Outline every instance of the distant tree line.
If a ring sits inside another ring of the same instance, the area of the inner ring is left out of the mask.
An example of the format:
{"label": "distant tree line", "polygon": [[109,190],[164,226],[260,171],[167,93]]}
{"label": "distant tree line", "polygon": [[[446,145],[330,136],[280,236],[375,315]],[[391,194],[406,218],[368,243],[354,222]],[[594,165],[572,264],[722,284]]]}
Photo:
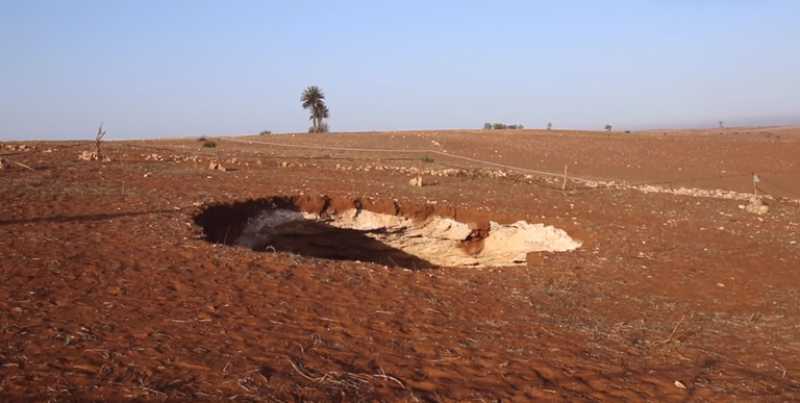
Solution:
{"label": "distant tree line", "polygon": [[524,126],[521,124],[513,124],[509,125],[504,123],[497,123],[499,122],[492,123],[488,122],[484,124],[483,129],[488,130],[504,130],[508,129],[509,130],[524,129]]}

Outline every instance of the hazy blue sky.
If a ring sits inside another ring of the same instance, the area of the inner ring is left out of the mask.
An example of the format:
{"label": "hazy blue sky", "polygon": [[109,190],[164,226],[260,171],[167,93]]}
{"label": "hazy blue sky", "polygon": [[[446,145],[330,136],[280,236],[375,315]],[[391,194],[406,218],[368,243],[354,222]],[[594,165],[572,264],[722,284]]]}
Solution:
{"label": "hazy blue sky", "polygon": [[608,122],[619,128],[711,126],[721,119],[731,124],[800,122],[800,1],[697,0],[629,1],[162,1],[38,1],[0,0],[0,138],[73,138],[91,136],[100,120],[105,122],[110,138],[244,133],[262,131],[304,131],[310,124],[298,101],[302,89],[311,83],[321,86],[328,98],[333,130],[383,130],[429,128],[478,128],[486,121],[520,122],[529,127],[544,127],[549,120],[557,127],[601,129]]}

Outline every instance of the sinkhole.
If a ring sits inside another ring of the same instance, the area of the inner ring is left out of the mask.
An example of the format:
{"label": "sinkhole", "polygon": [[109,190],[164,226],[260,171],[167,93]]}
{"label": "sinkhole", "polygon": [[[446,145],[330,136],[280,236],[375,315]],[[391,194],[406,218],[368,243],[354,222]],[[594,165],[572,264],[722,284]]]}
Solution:
{"label": "sinkhole", "polygon": [[525,265],[528,253],[543,252],[564,252],[574,250],[581,246],[581,242],[573,239],[563,230],[551,226],[520,221],[504,224],[485,219],[471,219],[467,213],[449,214],[429,205],[402,205],[396,201],[370,201],[306,196],[287,197],[277,196],[271,198],[207,205],[195,216],[195,221],[202,229],[208,242],[249,248],[256,251],[287,252],[317,258],[371,262],[387,266],[420,269],[435,267],[495,267]]}

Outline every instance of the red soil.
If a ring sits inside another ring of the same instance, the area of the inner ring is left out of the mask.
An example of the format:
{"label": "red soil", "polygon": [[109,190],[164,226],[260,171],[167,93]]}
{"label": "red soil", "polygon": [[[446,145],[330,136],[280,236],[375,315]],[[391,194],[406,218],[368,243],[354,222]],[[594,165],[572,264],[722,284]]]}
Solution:
{"label": "red soil", "polygon": [[[201,149],[196,141],[109,142],[110,163],[78,161],[76,155],[90,143],[36,143],[33,151],[1,153],[34,168],[32,172],[17,166],[0,171],[0,400],[339,401],[507,401],[590,401],[594,400],[667,401],[800,401],[800,244],[800,205],[774,200],[767,215],[757,217],[739,209],[741,202],[607,189],[561,189],[543,182],[479,176],[436,178],[438,185],[410,188],[407,176],[389,171],[341,171],[334,166],[378,164],[443,168],[465,164],[436,155],[427,163],[415,155],[315,151],[219,141],[216,150]],[[585,243],[577,252],[529,255],[528,266],[496,269],[444,268],[408,269],[365,262],[330,260],[285,253],[266,253],[208,243],[195,220],[206,204],[297,194],[328,195],[346,205],[356,199],[376,211],[416,205],[403,214],[430,214],[430,209],[469,217],[476,222],[525,220],[555,225]],[[453,153],[531,169],[561,171],[567,163],[571,174],[647,183],[666,182],[689,186],[750,191],[752,171],[760,174],[764,192],[800,199],[800,129],[729,130],[707,132],[623,135],[555,132],[442,132],[260,137],[252,139],[291,144],[395,148],[441,148]],[[203,157],[200,163],[144,160],[150,154]],[[209,171],[208,160],[227,160],[229,172]]]}

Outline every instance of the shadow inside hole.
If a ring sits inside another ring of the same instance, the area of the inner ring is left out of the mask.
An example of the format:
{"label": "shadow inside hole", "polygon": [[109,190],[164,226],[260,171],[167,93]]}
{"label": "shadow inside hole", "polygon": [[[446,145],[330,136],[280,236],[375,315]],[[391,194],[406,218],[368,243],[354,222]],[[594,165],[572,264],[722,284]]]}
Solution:
{"label": "shadow inside hole", "polygon": [[369,236],[370,231],[339,228],[318,220],[300,220],[287,223],[271,228],[265,228],[245,239],[240,239],[248,220],[268,210],[279,209],[299,211],[290,198],[274,198],[210,206],[195,217],[195,222],[202,227],[207,241],[220,244],[246,246],[256,251],[267,252],[289,252],[300,255],[333,260],[355,260],[374,263],[391,267],[401,267],[415,270],[436,267],[432,263],[386,244]]}
{"label": "shadow inside hole", "polygon": [[412,269],[423,269],[433,267],[432,263],[386,244],[369,236],[367,231],[340,228],[315,220],[302,220],[287,223],[271,229],[262,231],[254,242],[247,242],[253,250],[289,252],[300,255],[333,260],[355,260],[375,263],[391,267],[400,267]]}

